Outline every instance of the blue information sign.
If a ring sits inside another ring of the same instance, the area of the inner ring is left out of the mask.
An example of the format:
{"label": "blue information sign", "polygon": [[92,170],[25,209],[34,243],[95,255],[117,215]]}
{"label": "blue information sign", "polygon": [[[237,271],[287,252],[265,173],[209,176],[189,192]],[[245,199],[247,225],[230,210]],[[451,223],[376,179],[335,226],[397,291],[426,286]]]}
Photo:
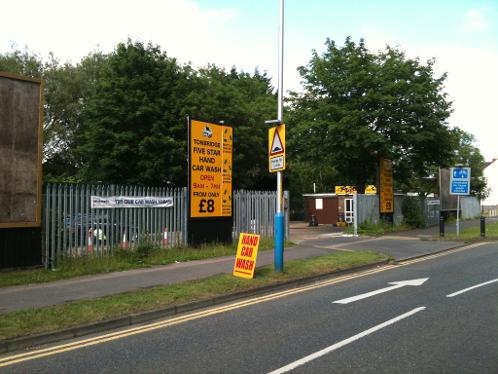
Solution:
{"label": "blue information sign", "polygon": [[471,172],[470,168],[466,167],[459,167],[455,168],[451,168],[450,191],[450,195],[469,195],[470,191],[470,180]]}

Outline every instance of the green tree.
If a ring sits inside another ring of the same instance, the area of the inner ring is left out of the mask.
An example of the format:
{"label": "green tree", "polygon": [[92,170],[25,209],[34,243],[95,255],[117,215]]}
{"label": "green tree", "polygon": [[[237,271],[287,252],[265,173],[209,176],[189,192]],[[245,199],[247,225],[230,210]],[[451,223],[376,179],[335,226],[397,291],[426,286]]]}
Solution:
{"label": "green tree", "polygon": [[401,209],[403,217],[403,222],[409,226],[413,228],[421,228],[426,226],[426,224],[421,205],[423,201],[416,197],[407,197],[402,200],[402,204]]}
{"label": "green tree", "polygon": [[12,45],[11,51],[4,54],[0,54],[0,71],[3,71],[20,75],[29,77],[40,78],[43,76],[44,66],[42,59],[38,54],[32,53],[26,48],[22,51],[18,49],[16,45]]}
{"label": "green tree", "polygon": [[52,57],[46,67],[44,75],[46,82],[45,96],[47,105],[45,111],[45,127],[44,168],[45,180],[61,182],[66,181],[78,181],[77,175],[80,165],[76,152],[78,134],[83,121],[83,115],[88,101],[96,93],[96,86],[107,60],[107,56],[99,52],[94,52],[85,57],[76,65],[68,63],[60,64],[58,60]]}
{"label": "green tree", "polygon": [[268,171],[267,150],[268,129],[264,121],[276,117],[276,98],[272,91],[270,80],[266,74],[261,74],[256,70],[253,74],[238,72],[234,67],[228,72],[211,64],[206,68],[200,69],[196,76],[196,89],[191,91],[187,99],[186,110],[192,116],[216,122],[222,120],[228,125],[233,126],[234,142],[233,162],[234,166],[233,184],[234,188],[257,189],[273,188],[273,179]]}
{"label": "green tree", "polygon": [[108,56],[107,61],[96,84],[95,93],[90,97],[84,110],[82,127],[77,140],[77,149],[81,165],[80,176],[87,181],[98,181],[114,183],[136,183],[156,185],[169,183],[185,184],[186,128],[182,115],[182,100],[188,94],[190,66],[180,66],[175,59],[170,58],[157,47],[127,40],[129,42],[119,44],[113,53]]}
{"label": "green tree", "polygon": [[105,55],[95,52],[83,58],[79,64],[73,65],[69,63],[62,64],[52,53],[45,62],[38,54],[29,52],[26,48],[23,52],[14,46],[12,51],[5,54],[0,54],[0,70],[31,77],[43,78],[45,82],[44,133],[43,171],[45,180],[54,181],[74,181],[78,166],[74,151],[75,147],[75,136],[82,121],[81,116],[87,100],[94,92],[95,83],[105,61]]}
{"label": "green tree", "polygon": [[16,50],[0,56],[0,69],[24,75],[45,78],[44,173],[46,181],[72,181],[126,183],[187,185],[187,138],[186,115],[215,122],[222,121],[234,127],[234,188],[271,188],[275,182],[267,170],[267,128],[264,121],[275,117],[276,99],[268,76],[256,70],[253,74],[238,71],[234,66],[229,72],[212,65],[195,71],[190,65],[182,65],[155,46],[129,41],[118,46],[109,56],[95,51],[76,64],[62,63],[51,54],[45,63],[37,54]]}
{"label": "green tree", "polygon": [[317,168],[328,169],[331,187],[335,184],[352,184],[362,190],[366,184],[375,183],[379,158],[384,157],[393,160],[395,184],[404,190],[416,190],[423,187],[412,182],[430,176],[434,167],[448,165],[457,143],[457,136],[448,126],[446,121],[451,112],[450,105],[443,90],[446,74],[435,78],[433,70],[434,61],[430,60],[424,65],[417,59],[408,59],[401,50],[388,47],[375,55],[369,51],[362,40],[357,44],[347,38],[343,47],[338,47],[334,41],[326,40],[326,51],[321,55],[314,51],[309,64],[299,69],[304,85],[304,93],[293,95],[290,100],[291,113],[289,131],[291,152],[297,162],[306,161]]}

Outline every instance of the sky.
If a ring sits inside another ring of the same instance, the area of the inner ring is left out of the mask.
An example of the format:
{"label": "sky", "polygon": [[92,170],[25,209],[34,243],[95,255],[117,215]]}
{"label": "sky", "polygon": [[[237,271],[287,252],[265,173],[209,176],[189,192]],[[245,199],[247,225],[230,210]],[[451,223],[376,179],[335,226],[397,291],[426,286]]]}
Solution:
{"label": "sky", "polygon": [[[445,89],[453,103],[453,111],[448,123],[473,134],[485,159],[498,158],[498,122],[496,118],[498,77],[498,0],[289,0],[285,0],[284,90],[299,91],[301,86],[297,67],[308,64],[312,51],[323,52],[325,39],[329,38],[341,45],[347,36],[351,36],[355,42],[364,37],[367,48],[374,52],[383,49],[386,45],[397,46],[406,52],[408,57],[419,57],[423,62],[434,56],[436,75],[448,73]],[[265,71],[274,79],[273,84],[277,87],[279,0],[44,0],[17,0],[3,3],[0,27],[0,53],[6,53],[15,45],[46,57],[50,51],[62,61],[76,63],[84,56],[93,51],[111,52],[117,44],[130,38],[159,45],[171,57],[175,57],[182,63],[191,63],[195,66],[206,66],[209,62],[228,69],[234,66],[248,72]]]}

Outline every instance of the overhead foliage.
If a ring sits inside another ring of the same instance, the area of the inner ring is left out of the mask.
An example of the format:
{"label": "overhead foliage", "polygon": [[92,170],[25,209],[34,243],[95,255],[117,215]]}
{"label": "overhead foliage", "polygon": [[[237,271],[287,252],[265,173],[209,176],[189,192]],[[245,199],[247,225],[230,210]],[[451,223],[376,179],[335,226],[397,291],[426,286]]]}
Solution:
{"label": "overhead foliage", "polygon": [[180,150],[185,149],[186,137],[184,133],[178,133],[181,122],[181,102],[188,92],[188,81],[189,68],[180,66],[175,59],[170,58],[157,47],[129,41],[127,44],[119,44],[114,52],[110,54],[99,79],[96,83],[95,93],[90,97],[83,113],[83,123],[77,135],[77,155],[80,166],[79,173],[84,180],[94,182],[146,184],[160,185],[177,180],[185,167],[184,162],[185,156]]}
{"label": "overhead foliage", "polygon": [[116,46],[115,50],[108,54],[93,52],[76,64],[62,63],[51,55],[46,63],[39,55],[15,49],[9,53],[0,55],[0,70],[45,79],[44,169],[45,180],[60,182],[67,181],[152,184],[157,185],[172,184],[183,187],[187,182],[187,133],[186,116],[214,122],[223,121],[234,128],[234,188],[270,188],[274,179],[268,174],[266,157],[267,131],[264,121],[276,117],[276,98],[267,75],[257,70],[251,74],[233,68],[229,71],[210,65],[196,70],[189,65],[182,65],[152,44],[147,45],[129,40]]}
{"label": "overhead foliage", "polygon": [[[181,64],[155,45],[129,41],[120,44],[110,53],[92,52],[77,63],[61,62],[51,54],[46,61],[36,54],[13,47],[12,53],[0,54],[0,70],[45,79],[44,180],[186,186],[187,180],[187,116],[216,123],[223,121],[234,128],[234,188],[274,189],[275,177],[267,172],[267,128],[263,121],[276,118],[276,94],[266,73],[240,71],[235,67],[228,71],[213,65],[195,69],[190,64]],[[483,159],[471,135],[457,128],[451,129],[446,122],[452,109],[444,90],[446,75],[435,76],[433,59],[425,62],[407,57],[400,49],[387,47],[376,54],[369,51],[362,40],[357,44],[348,37],[342,47],[327,39],[322,55],[314,51],[308,65],[299,68],[303,83],[303,92],[291,94],[285,112],[287,127],[287,166],[284,187],[290,189],[294,208],[302,209],[300,195],[312,191],[315,184],[318,192],[332,191],[335,185],[356,185],[361,191],[366,184],[375,184],[379,158],[384,157],[393,160],[395,189],[423,193],[437,192],[436,176],[438,168],[461,164],[472,166],[472,192],[482,198],[486,192],[485,180],[482,176]]]}
{"label": "overhead foliage", "polygon": [[51,54],[46,62],[38,55],[27,50],[21,51],[13,48],[13,51],[0,56],[0,70],[29,77],[43,78],[45,82],[44,133],[44,150],[43,155],[45,180],[66,181],[79,181],[76,176],[78,165],[75,158],[75,136],[82,122],[82,115],[87,101],[94,93],[95,84],[98,79],[106,60],[106,56],[98,52],[90,54],[75,65],[67,62],[63,64]]}
{"label": "overhead foliage", "polygon": [[106,67],[96,86],[96,90],[85,109],[84,122],[78,141],[78,152],[82,177],[86,180],[119,183],[164,184],[187,185],[187,133],[186,116],[215,122],[222,121],[226,124],[234,127],[234,187],[239,188],[255,188],[263,186],[267,178],[266,163],[266,131],[263,120],[270,118],[276,105],[268,77],[256,71],[253,75],[232,69],[229,73],[215,66],[195,70],[189,65],[182,65],[155,46],[129,42],[120,45],[109,55]]}
{"label": "overhead foliage", "polygon": [[333,178],[329,182],[332,189],[333,184],[356,185],[361,191],[366,184],[375,183],[378,162],[381,157],[393,160],[396,188],[404,190],[423,190],[422,186],[416,182],[431,176],[435,167],[449,165],[458,143],[458,134],[448,126],[446,121],[451,112],[451,105],[443,91],[446,75],[435,77],[432,59],[425,64],[416,59],[409,59],[398,49],[388,47],[383,51],[376,54],[369,51],[362,40],[357,44],[348,37],[343,46],[337,46],[333,40],[326,40],[324,53],[320,56],[315,50],[308,65],[299,68],[304,86],[304,93],[294,93],[290,102],[292,113],[289,129],[290,147],[297,160],[316,168],[326,168],[336,171],[327,173]]}
{"label": "overhead foliage", "polygon": [[4,54],[0,54],[0,71],[8,72],[24,76],[37,78],[41,78],[45,69],[45,66],[39,55],[29,52],[26,47],[23,51],[17,49],[16,45],[12,45],[12,51]]}
{"label": "overhead foliage", "polygon": [[267,149],[267,128],[264,121],[276,117],[276,98],[272,91],[270,78],[256,70],[253,74],[238,72],[234,67],[229,72],[212,65],[199,70],[195,77],[196,87],[192,90],[187,98],[186,108],[187,112],[202,119],[218,121],[222,120],[228,125],[233,126],[234,140],[234,150],[233,154],[234,166],[234,187],[239,188],[252,188],[263,189],[273,187],[273,179],[268,172]]}

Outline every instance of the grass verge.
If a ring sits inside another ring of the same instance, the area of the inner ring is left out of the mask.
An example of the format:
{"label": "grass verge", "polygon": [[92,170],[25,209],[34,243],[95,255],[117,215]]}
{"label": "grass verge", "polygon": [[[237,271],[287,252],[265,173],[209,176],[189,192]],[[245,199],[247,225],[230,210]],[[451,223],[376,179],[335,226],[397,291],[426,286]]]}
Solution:
{"label": "grass verge", "polygon": [[458,240],[466,242],[474,242],[492,240],[498,240],[498,222],[491,223],[486,223],[485,237],[480,237],[480,227],[479,225],[464,229],[460,231],[460,235],[458,236],[454,233],[446,233],[444,238],[440,238],[439,236],[435,236],[434,239],[439,240],[439,239],[446,240]]}
{"label": "grass verge", "polygon": [[257,268],[255,279],[249,280],[234,277],[229,274],[220,274],[205,279],[158,287],[89,300],[71,302],[49,307],[23,310],[0,315],[0,340],[32,334],[64,329],[84,324],[167,307],[210,298],[221,295],[279,283],[304,277],[347,269],[387,259],[386,255],[370,252],[342,252],[334,254],[301,260],[287,261],[284,273],[274,273],[272,266]]}
{"label": "grass verge", "polygon": [[[143,268],[159,265],[164,265],[176,262],[182,262],[226,256],[235,255],[237,243],[231,245],[224,245],[218,244],[206,245],[199,248],[192,248],[182,247],[170,249],[165,249],[149,245],[141,245],[135,250],[126,250],[120,249],[108,254],[81,256],[83,257],[70,257],[61,259],[55,270],[41,268],[24,270],[4,271],[0,272],[0,287],[47,282],[87,275]],[[274,241],[270,238],[261,238],[259,250],[263,251],[273,249]],[[285,242],[286,247],[292,246],[293,242]]]}
{"label": "grass verge", "polygon": [[[375,236],[379,236],[394,232],[398,232],[402,231],[411,230],[412,228],[404,224],[398,225],[392,225],[388,223],[381,223],[375,224],[366,222],[359,225],[358,230],[358,235]],[[353,234],[354,230],[353,226],[348,226],[344,232],[348,234]]]}

